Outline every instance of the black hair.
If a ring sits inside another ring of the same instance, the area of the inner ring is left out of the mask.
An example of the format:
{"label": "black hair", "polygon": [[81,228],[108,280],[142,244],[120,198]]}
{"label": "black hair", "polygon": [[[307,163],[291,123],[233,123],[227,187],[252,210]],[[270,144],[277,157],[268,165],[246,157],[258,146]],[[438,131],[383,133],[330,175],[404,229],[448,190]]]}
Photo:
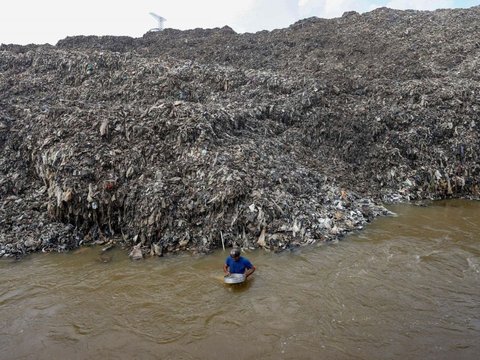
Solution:
{"label": "black hair", "polygon": [[235,257],[240,256],[240,249],[238,248],[233,248],[230,252],[230,256]]}

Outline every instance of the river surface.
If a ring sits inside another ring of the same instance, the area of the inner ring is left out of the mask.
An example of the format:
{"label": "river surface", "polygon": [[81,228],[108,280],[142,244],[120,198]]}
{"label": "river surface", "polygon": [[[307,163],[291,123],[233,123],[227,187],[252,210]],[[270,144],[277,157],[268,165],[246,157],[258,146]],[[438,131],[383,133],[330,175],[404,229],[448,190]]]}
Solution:
{"label": "river surface", "polygon": [[0,261],[0,359],[344,359],[479,359],[480,352],[480,202],[449,201],[433,203],[427,207],[400,205],[389,207],[399,216],[378,219],[364,229],[335,244],[313,246],[296,251],[277,254],[256,251],[245,254],[259,268],[247,284],[231,286],[222,284],[222,266],[226,253],[221,251],[205,256],[178,255],[132,262],[122,250],[110,251],[111,261],[104,263],[99,257],[100,248],[84,248],[68,254],[37,254],[20,261]]}

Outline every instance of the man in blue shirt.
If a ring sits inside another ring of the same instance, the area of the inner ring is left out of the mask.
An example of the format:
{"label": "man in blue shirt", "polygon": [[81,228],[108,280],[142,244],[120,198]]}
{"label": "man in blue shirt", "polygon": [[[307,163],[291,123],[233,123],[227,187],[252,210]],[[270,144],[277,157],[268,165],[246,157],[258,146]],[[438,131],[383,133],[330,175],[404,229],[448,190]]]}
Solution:
{"label": "man in blue shirt", "polygon": [[224,266],[224,271],[227,276],[234,273],[240,274],[244,274],[246,279],[252,274],[253,274],[256,269],[248,259],[240,256],[240,248],[233,248],[230,252],[230,256],[226,260]]}

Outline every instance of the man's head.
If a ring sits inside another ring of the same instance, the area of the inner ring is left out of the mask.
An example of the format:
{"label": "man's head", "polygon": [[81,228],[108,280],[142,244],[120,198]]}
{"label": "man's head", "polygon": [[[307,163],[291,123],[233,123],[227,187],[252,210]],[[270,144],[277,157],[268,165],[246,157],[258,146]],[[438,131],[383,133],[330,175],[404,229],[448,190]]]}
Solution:
{"label": "man's head", "polygon": [[230,257],[231,257],[237,261],[240,256],[240,249],[238,248],[233,248],[230,252]]}

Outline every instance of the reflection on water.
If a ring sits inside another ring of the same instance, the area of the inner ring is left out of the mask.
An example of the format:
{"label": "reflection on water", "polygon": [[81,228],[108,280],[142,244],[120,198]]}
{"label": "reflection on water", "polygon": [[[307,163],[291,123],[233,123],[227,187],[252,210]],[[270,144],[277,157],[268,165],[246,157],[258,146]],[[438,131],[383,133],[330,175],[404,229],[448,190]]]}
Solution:
{"label": "reflection on water", "polygon": [[104,262],[97,248],[85,248],[69,254],[38,254],[20,262],[1,261],[0,306],[0,357],[7,359],[48,359],[57,358],[80,359],[104,358],[127,359],[222,359],[226,357],[266,359],[371,359],[376,358],[477,359],[480,352],[480,242],[480,202],[451,201],[434,203],[428,207],[400,205],[391,208],[399,217],[378,219],[363,231],[335,244],[323,245],[277,254],[258,251],[246,254],[259,269],[245,285],[230,286],[223,284],[222,263],[227,253],[220,251],[212,255],[195,257],[184,255],[131,262],[122,250],[112,250],[111,261]]}

